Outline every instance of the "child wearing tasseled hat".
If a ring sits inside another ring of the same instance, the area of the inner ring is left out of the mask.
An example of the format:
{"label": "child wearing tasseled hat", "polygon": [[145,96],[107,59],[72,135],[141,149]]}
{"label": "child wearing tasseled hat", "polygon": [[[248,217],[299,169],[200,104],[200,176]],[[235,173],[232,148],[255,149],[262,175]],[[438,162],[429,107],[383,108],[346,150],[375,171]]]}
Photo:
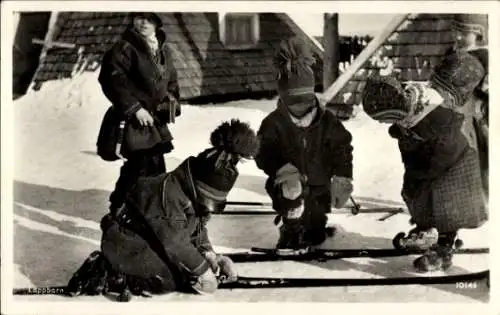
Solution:
{"label": "child wearing tasseled hat", "polygon": [[279,97],[277,108],[262,121],[258,134],[261,142],[260,150],[255,159],[258,167],[267,174],[266,190],[273,201],[273,207],[279,214],[283,223],[280,228],[280,236],[277,244],[277,248],[306,248],[311,245],[318,245],[324,242],[326,238],[327,213],[331,212],[332,205],[337,208],[344,206],[352,192],[352,156],[351,135],[334,115],[319,104],[314,92],[314,74],[311,66],[315,62],[306,43],[296,36],[281,42],[274,58],[277,74],[277,85]]}

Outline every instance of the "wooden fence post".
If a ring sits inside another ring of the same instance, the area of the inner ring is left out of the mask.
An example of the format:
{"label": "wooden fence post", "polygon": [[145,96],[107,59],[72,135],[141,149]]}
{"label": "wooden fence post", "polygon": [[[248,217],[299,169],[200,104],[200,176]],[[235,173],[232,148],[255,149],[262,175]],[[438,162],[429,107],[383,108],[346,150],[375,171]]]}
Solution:
{"label": "wooden fence post", "polygon": [[337,79],[339,72],[339,43],[338,20],[338,14],[325,13],[324,16],[323,41],[324,50],[323,67],[323,92]]}

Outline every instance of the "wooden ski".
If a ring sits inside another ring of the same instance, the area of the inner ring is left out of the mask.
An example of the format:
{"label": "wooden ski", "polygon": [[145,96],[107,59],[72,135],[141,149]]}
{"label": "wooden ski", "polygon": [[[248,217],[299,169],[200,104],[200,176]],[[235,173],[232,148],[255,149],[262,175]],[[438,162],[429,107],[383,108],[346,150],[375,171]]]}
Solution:
{"label": "wooden ski", "polygon": [[[371,258],[394,257],[413,255],[421,255],[425,253],[425,250],[410,250],[388,249],[340,249],[336,250],[332,249],[316,249],[312,251],[307,251],[299,250],[295,251],[291,250],[279,250],[272,248],[266,248],[252,247],[250,252],[243,252],[223,254],[230,258],[235,262],[254,262],[277,261],[323,261],[339,259],[354,258],[360,258],[364,257]],[[454,254],[462,255],[465,254],[489,254],[489,248],[462,248],[454,251]]]}
{"label": "wooden ski", "polygon": [[251,289],[274,288],[312,287],[356,286],[376,286],[399,285],[415,285],[438,284],[452,284],[462,282],[478,281],[486,279],[488,282],[489,276],[489,270],[478,272],[459,275],[441,276],[428,276],[406,277],[384,278],[276,278],[254,277],[239,277],[236,282],[219,283],[219,289]]}

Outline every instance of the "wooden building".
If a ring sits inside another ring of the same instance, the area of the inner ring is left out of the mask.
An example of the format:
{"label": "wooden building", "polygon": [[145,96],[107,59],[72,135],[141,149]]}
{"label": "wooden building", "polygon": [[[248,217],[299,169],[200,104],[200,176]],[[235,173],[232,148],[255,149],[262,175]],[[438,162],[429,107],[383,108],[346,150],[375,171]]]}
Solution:
{"label": "wooden building", "polygon": [[397,27],[383,43],[380,48],[367,59],[360,68],[346,83],[329,103],[329,107],[340,116],[347,118],[351,116],[355,106],[360,105],[366,78],[378,71],[389,71],[403,82],[414,81],[428,81],[433,69],[440,61],[446,50],[453,46],[453,35],[451,27],[452,14],[409,14],[407,18]]}
{"label": "wooden building", "polygon": [[[293,36],[301,36],[309,43],[317,61],[315,66],[317,89],[321,90],[323,48],[293,22],[288,15],[280,13],[196,13],[159,13],[163,21],[169,47],[172,53],[175,67],[178,73],[181,99],[196,102],[215,101],[219,98],[240,98],[273,96],[276,88],[272,57],[277,44],[282,39]],[[33,77],[36,89],[46,81],[70,77],[85,71],[94,71],[98,69],[103,55],[119,38],[131,21],[127,12],[59,12],[44,44],[51,45]],[[44,39],[43,35],[33,34]]]}
{"label": "wooden building", "polygon": [[14,25],[15,34],[13,40],[13,93],[14,99],[24,94],[28,88],[39,65],[39,58],[42,51],[42,46],[32,44],[32,38],[44,38],[48,30],[51,12],[27,12],[25,13],[14,13],[15,20]]}

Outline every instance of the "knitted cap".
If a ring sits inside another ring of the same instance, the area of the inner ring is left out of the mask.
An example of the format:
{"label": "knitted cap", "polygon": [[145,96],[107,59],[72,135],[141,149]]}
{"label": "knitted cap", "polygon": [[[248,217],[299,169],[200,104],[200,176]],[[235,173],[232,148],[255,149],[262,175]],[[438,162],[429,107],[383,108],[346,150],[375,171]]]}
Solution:
{"label": "knitted cap", "polygon": [[473,91],[475,86],[481,81],[485,74],[485,70],[479,60],[469,53],[460,51],[455,51],[447,55],[446,55],[442,62],[436,67],[430,79],[432,86],[441,91],[451,96],[451,101],[456,105],[462,105],[468,98],[469,94]]}
{"label": "knitted cap", "polygon": [[473,32],[479,34],[483,37],[483,40],[486,40],[487,35],[488,23],[488,18],[486,14],[454,14],[452,21],[452,28],[464,32]]}
{"label": "knitted cap", "polygon": [[299,104],[303,104],[312,108],[314,105],[315,94],[314,93],[315,82],[314,73],[311,67],[314,63],[314,59],[309,47],[300,37],[294,37],[282,40],[276,52],[273,60],[277,73],[277,87],[280,98],[284,101],[285,105]]}
{"label": "knitted cap", "polygon": [[162,19],[156,14],[152,12],[132,12],[130,15],[130,16],[132,20],[138,17],[142,17],[147,19],[152,22],[156,25],[156,28],[159,28],[163,26]]}
{"label": "knitted cap", "polygon": [[364,110],[372,119],[380,121],[389,120],[399,120],[405,118],[410,109],[410,101],[407,96],[401,83],[395,78],[391,76],[381,76],[377,75],[367,78],[366,85],[363,91],[362,98],[362,105]]}
{"label": "knitted cap", "polygon": [[215,149],[207,149],[197,156],[192,164],[192,174],[198,192],[204,197],[216,201],[224,201],[232,188],[238,176],[238,171],[235,164],[229,163],[226,166],[218,167],[218,161],[229,157],[226,152]]}
{"label": "knitted cap", "polygon": [[241,157],[247,158],[251,158],[258,152],[259,143],[256,134],[248,125],[237,120],[232,120],[229,122],[225,122],[216,128],[211,135],[211,143],[213,147],[205,150],[193,159],[192,167],[191,171],[199,197],[199,202],[202,201],[206,206],[208,200],[211,204],[225,202],[227,195],[232,188],[238,176],[238,171],[236,166]]}

